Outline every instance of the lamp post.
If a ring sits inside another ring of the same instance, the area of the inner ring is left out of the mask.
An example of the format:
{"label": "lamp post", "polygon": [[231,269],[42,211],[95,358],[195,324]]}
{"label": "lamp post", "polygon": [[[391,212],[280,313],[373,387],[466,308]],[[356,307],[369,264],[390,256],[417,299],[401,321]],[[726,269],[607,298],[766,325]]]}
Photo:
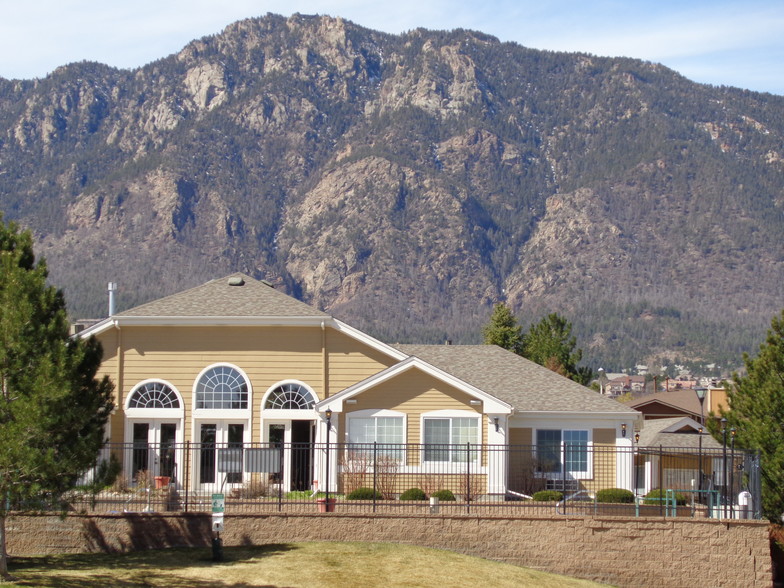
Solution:
{"label": "lamp post", "polygon": [[730,497],[730,517],[734,519],[734,472],[735,468],[734,453],[734,446],[736,430],[733,426],[730,430],[731,442],[731,456],[729,493]]}
{"label": "lamp post", "polygon": [[726,508],[727,471],[727,453],[726,438],[727,430],[726,426],[727,422],[727,418],[721,418],[721,427],[723,451],[723,462],[722,466],[723,470],[722,485],[722,494],[721,498],[722,508]]}
{"label": "lamp post", "polygon": [[329,498],[330,476],[330,438],[331,424],[332,410],[328,407],[325,412],[327,429],[326,440],[326,471],[325,492],[326,506],[328,512],[329,510]]}
{"label": "lamp post", "polygon": [[700,403],[701,413],[701,423],[704,427],[705,423],[704,410],[704,403],[707,391],[707,388],[703,387],[698,387],[694,389]]}
{"label": "lamp post", "polygon": [[636,496],[637,493],[637,472],[635,460],[636,452],[639,448],[640,433],[635,431],[634,438],[634,446],[636,449],[633,453],[632,463],[633,481],[633,485],[632,490]]}
{"label": "lamp post", "polygon": [[698,486],[698,499],[702,501],[703,479],[703,427],[698,428],[699,440],[699,471],[698,475],[699,479]]}

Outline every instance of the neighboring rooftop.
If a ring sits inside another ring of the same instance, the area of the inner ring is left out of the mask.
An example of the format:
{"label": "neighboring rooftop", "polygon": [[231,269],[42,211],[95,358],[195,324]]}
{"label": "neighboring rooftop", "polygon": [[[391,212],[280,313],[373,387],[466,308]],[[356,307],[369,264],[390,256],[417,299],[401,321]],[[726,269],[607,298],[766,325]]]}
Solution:
{"label": "neighboring rooftop", "polygon": [[[698,449],[700,444],[699,422],[687,417],[675,417],[645,420],[641,430],[638,447],[672,447]],[[702,437],[702,449],[722,449],[722,444],[705,431]]]}
{"label": "neighboring rooftop", "polygon": [[493,345],[396,345],[395,347],[406,354],[415,356],[448,373],[514,406],[517,411],[571,411],[608,412],[635,412],[631,408],[612,399],[604,397],[592,390],[518,355]]}
{"label": "neighboring rooftop", "polygon": [[265,282],[259,281],[241,273],[236,273],[229,276],[214,280],[187,290],[147,303],[117,314],[118,317],[306,317],[316,317],[331,318],[329,315],[276,290]]}
{"label": "neighboring rooftop", "polygon": [[[673,411],[682,412],[684,416],[689,415],[699,416],[701,412],[700,404],[695,392],[692,388],[679,390],[643,395],[627,403],[627,405],[645,413],[648,418],[655,418],[657,414],[657,405],[661,407],[666,407],[670,410],[659,412],[663,415],[672,416]],[[705,409],[707,413],[708,408],[706,405]]]}

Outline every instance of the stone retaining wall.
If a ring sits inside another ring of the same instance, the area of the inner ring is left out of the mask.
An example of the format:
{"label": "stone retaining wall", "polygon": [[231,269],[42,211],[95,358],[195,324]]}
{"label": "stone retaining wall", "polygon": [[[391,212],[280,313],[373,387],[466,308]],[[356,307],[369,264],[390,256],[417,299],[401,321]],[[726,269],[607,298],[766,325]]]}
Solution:
{"label": "stone retaining wall", "polygon": [[[411,515],[405,516],[331,513],[307,514],[225,515],[225,530],[222,535],[224,546],[309,541],[348,541],[405,543],[444,549],[620,586],[683,587],[687,586],[770,587],[772,582],[767,522],[755,521],[723,521],[681,518],[563,517],[487,517],[440,515]],[[12,515],[7,519],[8,551],[11,557],[36,554],[125,551],[183,546],[209,547],[212,535],[210,514],[151,514],[71,515],[64,519],[47,515]]]}

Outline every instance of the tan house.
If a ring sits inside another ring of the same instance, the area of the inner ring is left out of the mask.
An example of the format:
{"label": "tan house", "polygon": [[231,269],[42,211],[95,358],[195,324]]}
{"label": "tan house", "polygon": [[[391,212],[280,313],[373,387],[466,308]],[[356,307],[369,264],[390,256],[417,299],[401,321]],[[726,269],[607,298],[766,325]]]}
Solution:
{"label": "tan house", "polygon": [[[402,444],[391,453],[398,469],[414,473],[462,474],[466,469],[480,477],[484,493],[499,494],[515,490],[520,469],[537,460],[536,476],[544,479],[565,472],[584,487],[630,487],[632,457],[620,452],[612,474],[595,475],[592,458],[595,447],[630,448],[638,412],[497,346],[388,345],[257,280],[239,273],[116,314],[86,329],[80,336],[96,336],[104,347],[103,371],[116,383],[116,407],[108,433],[111,442],[140,448],[159,447],[160,455],[140,450],[123,464],[129,478],[142,469],[196,489],[217,483],[241,484],[249,474],[247,461],[228,468],[225,460],[208,453],[186,465],[181,448],[185,443],[241,448],[280,444],[290,447],[311,447],[328,441],[340,448],[339,467],[326,468],[324,451],[286,451],[280,482],[285,489],[310,489],[314,483],[339,490],[351,465],[346,444]],[[525,447],[517,453],[504,453],[504,459],[492,459],[490,447]]]}

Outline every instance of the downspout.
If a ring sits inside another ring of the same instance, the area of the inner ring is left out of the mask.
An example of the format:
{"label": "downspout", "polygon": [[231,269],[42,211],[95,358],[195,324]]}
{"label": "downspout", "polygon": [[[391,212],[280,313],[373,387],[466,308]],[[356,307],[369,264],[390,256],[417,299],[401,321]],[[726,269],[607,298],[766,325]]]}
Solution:
{"label": "downspout", "polygon": [[325,322],[321,320],[322,342],[322,387],[324,399],[329,397],[327,370],[328,368],[328,359],[326,343],[326,333]]}
{"label": "downspout", "polygon": [[[122,332],[119,323],[116,319],[113,324],[117,331],[117,344],[116,349],[117,361],[115,378],[116,384],[116,401],[115,412],[119,408],[121,411],[124,404],[123,393],[124,351],[123,353],[122,336]],[[121,429],[123,433],[123,439],[120,441],[124,441],[125,429],[125,423],[123,418]]]}

